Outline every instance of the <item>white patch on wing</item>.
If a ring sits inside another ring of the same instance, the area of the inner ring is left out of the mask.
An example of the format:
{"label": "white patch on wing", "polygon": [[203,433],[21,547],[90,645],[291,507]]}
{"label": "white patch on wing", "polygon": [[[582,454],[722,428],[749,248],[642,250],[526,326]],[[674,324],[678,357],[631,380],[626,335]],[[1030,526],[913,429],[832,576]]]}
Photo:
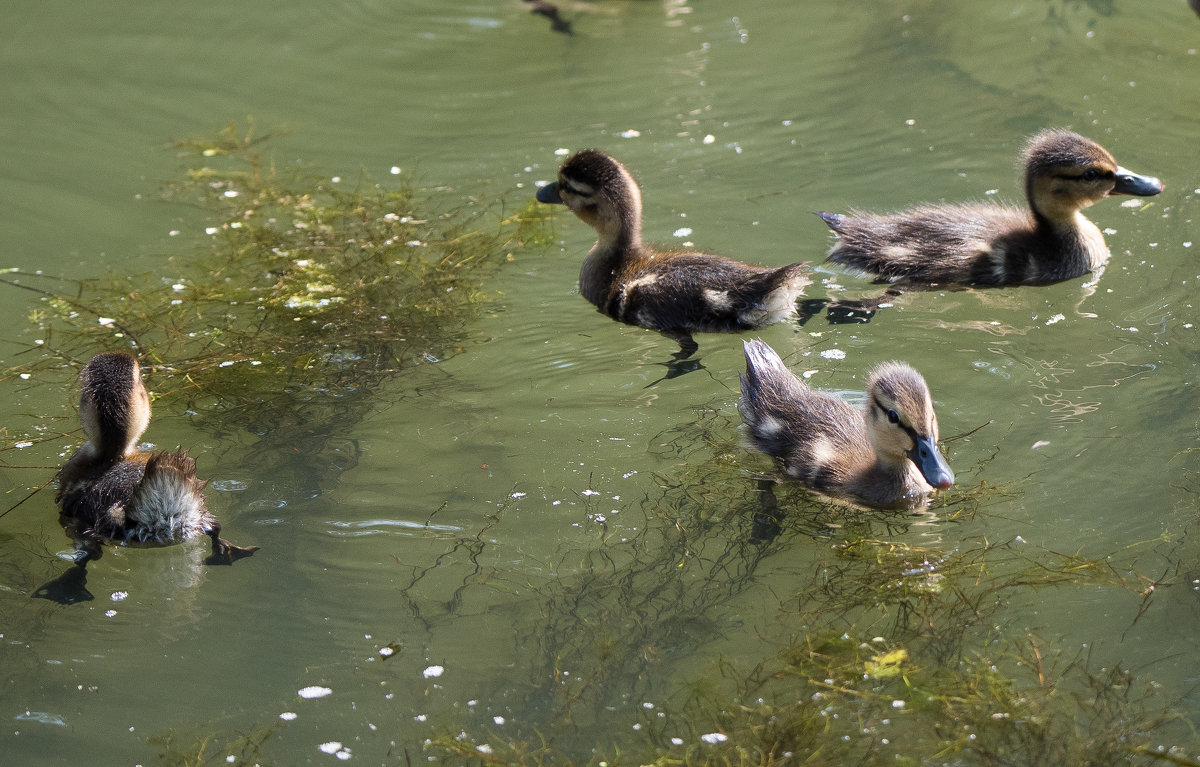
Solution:
{"label": "white patch on wing", "polygon": [[904,260],[913,258],[918,256],[918,253],[911,247],[899,245],[891,245],[879,248],[879,255],[884,260]]}
{"label": "white patch on wing", "polygon": [[774,417],[767,415],[763,415],[755,421],[753,425],[756,432],[765,437],[772,437],[783,431],[784,427],[783,423]]}
{"label": "white patch on wing", "polygon": [[[967,252],[973,254],[985,254],[993,251],[992,246],[989,242],[978,238],[969,240],[963,244]],[[1003,257],[1003,249],[997,248],[994,252],[994,256],[998,256],[1002,261]]]}
{"label": "white patch on wing", "polygon": [[810,453],[812,457],[812,465],[820,467],[831,465],[837,460],[838,454],[833,443],[826,438],[820,437],[813,441],[810,447]]}
{"label": "white patch on wing", "polygon": [[705,300],[713,310],[720,311],[726,311],[730,309],[732,305],[732,301],[728,293],[729,292],[710,289],[704,289],[703,294]]}
{"label": "white patch on wing", "polygon": [[658,276],[655,274],[651,273],[633,280],[625,284],[624,289],[629,292],[641,287],[653,285],[657,282]]}
{"label": "white patch on wing", "polygon": [[785,283],[766,295],[762,303],[739,314],[739,320],[747,325],[763,326],[770,325],[790,319],[797,311],[796,302],[806,284],[802,280],[790,283]]}

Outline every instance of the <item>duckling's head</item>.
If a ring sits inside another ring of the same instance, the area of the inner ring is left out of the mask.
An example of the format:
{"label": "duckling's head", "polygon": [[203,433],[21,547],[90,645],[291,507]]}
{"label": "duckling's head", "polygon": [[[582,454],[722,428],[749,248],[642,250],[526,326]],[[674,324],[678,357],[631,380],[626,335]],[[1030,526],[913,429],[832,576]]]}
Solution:
{"label": "duckling's head", "polygon": [[81,390],[80,419],[95,458],[111,460],[131,455],[139,438],[148,426],[151,411],[149,396],[142,382],[139,364],[133,356],[125,353],[103,353],[92,358],[81,371],[79,378]]}
{"label": "duckling's head", "polygon": [[1060,129],[1050,129],[1038,133],[1029,140],[1022,155],[1025,171],[1026,193],[1031,207],[1038,215],[1055,222],[1071,221],[1077,212],[1111,195],[1119,194],[1152,196],[1162,191],[1164,185],[1156,178],[1137,174],[1120,167],[1109,152],[1097,143],[1071,131]]}
{"label": "duckling's head", "polygon": [[622,234],[631,235],[635,242],[640,235],[641,201],[639,188],[632,176],[621,163],[601,150],[582,150],[564,162],[558,173],[558,180],[539,189],[535,198],[542,203],[564,204],[582,220],[597,230],[602,241],[619,238]]}
{"label": "duckling's head", "polygon": [[954,483],[954,475],[939,450],[937,444],[939,436],[937,420],[926,381],[914,368],[902,362],[887,362],[872,370],[868,386],[869,434],[877,453],[883,460],[895,464],[907,459],[913,462],[930,485],[939,489],[946,489]]}

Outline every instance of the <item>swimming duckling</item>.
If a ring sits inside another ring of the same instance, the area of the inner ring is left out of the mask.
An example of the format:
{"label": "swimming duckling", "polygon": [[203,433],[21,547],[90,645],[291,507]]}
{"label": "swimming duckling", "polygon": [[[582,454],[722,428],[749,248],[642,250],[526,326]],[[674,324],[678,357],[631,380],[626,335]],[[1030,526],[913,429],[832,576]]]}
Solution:
{"label": "swimming duckling", "polygon": [[934,488],[947,489],[954,483],[954,476],[938,448],[938,424],[926,383],[918,372],[904,362],[885,362],[871,372],[867,390],[867,410],[859,410],[832,396],[812,390],[788,370],[776,352],[760,339],[744,341],[747,370],[741,377],[742,395],[738,405],[748,429],[750,446],[781,460],[786,474],[812,488],[833,495],[848,496],[876,506],[918,505]]}
{"label": "swimming duckling", "polygon": [[804,263],[775,268],[748,265],[728,258],[695,252],[658,250],[644,244],[641,238],[641,197],[639,187],[627,169],[612,157],[598,150],[584,150],[569,158],[560,168],[557,180],[537,190],[538,202],[563,204],[598,232],[598,239],[583,262],[580,274],[580,293],[605,314],[618,321],[658,331],[680,343],[677,359],[685,359],[698,349],[691,332],[734,332],[762,327],[795,316],[797,297],[809,282]]}
{"label": "swimming duckling", "polygon": [[182,449],[151,454],[137,451],[136,445],[150,420],[150,403],[136,358],[126,353],[102,353],[92,358],[81,371],[80,419],[88,441],[79,447],[59,472],[58,500],[64,525],[77,536],[84,548],[83,562],[100,556],[100,544],[110,540],[163,545],[194,539],[205,533],[212,538],[211,564],[224,564],[252,554],[258,547],[238,547],[219,537],[221,525],[207,509],[203,493],[207,482],[196,478],[196,462]]}
{"label": "swimming duckling", "polygon": [[1040,131],[1027,142],[1022,158],[1025,169],[1025,190],[1029,210],[989,203],[926,205],[896,214],[881,215],[856,211],[846,216],[823,212],[817,213],[840,238],[828,253],[829,260],[887,280],[908,279],[924,282],[993,285],[1048,282],[1076,277],[1101,267],[1110,255],[1101,231],[1079,211],[1111,195],[1155,196],[1164,187],[1157,178],[1139,175],[1118,166],[1111,154],[1095,142],[1065,129]]}

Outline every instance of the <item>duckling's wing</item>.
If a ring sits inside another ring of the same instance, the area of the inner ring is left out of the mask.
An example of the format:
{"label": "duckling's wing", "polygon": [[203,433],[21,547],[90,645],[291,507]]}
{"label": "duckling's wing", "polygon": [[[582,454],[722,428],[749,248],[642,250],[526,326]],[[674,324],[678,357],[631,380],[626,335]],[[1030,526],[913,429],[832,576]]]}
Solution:
{"label": "duckling's wing", "polygon": [[849,215],[819,214],[840,237],[829,251],[828,260],[862,273],[892,280],[907,278],[933,282],[996,282],[997,257],[1002,267],[1007,247],[998,247],[998,242],[1033,230],[1029,214],[1012,206],[973,204],[923,206],[903,213],[882,215],[854,210]]}
{"label": "duckling's wing", "polygon": [[719,256],[688,253],[660,255],[622,283],[620,294],[625,316],[644,326],[660,329],[677,328],[706,331],[734,331],[754,328],[782,320],[794,313],[796,299],[811,281],[804,264],[794,264],[780,268],[757,267]]}
{"label": "duckling's wing", "polygon": [[874,454],[867,436],[862,412],[834,397],[810,389],[788,370],[774,350],[760,340],[745,341],[747,372],[741,376],[742,394],[739,404],[747,429],[748,441],[752,447],[782,460],[787,474],[817,489],[840,490],[864,461],[870,462]]}
{"label": "duckling's wing", "polygon": [[123,460],[112,465],[78,476],[60,478],[59,504],[63,515],[78,522],[74,527],[84,538],[98,541],[124,540],[127,509],[136,488],[142,479],[145,468],[144,462]]}

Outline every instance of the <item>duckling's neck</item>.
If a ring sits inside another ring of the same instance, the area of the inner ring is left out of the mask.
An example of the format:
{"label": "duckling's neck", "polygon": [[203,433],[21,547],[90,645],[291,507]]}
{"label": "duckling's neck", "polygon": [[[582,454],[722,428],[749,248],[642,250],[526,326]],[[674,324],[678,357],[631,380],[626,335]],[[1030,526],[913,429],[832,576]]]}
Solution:
{"label": "duckling's neck", "polygon": [[1038,182],[1031,174],[1026,180],[1025,190],[1028,206],[1034,219],[1034,232],[1042,255],[1040,273],[1031,277],[1038,280],[1051,280],[1073,276],[1099,268],[1108,260],[1109,252],[1103,236],[1098,227],[1081,213],[1082,209],[1089,206],[1093,201],[1067,198],[1055,193],[1053,186]]}
{"label": "duckling's neck", "polygon": [[877,454],[876,461],[869,471],[870,479],[865,484],[879,497],[868,500],[885,503],[918,495],[931,489],[924,481],[916,467],[906,457],[897,462],[891,462]]}
{"label": "duckling's neck", "polygon": [[1078,210],[1074,210],[1061,217],[1052,217],[1045,215],[1031,205],[1035,223],[1035,232],[1044,245],[1042,249],[1050,258],[1044,259],[1037,279],[1050,280],[1073,276],[1097,269],[1108,261],[1109,249],[1099,228]]}
{"label": "duckling's neck", "polygon": [[137,455],[136,438],[123,443],[117,442],[107,442],[102,440],[90,439],[78,448],[70,460],[74,462],[94,464],[109,464],[132,458]]}
{"label": "duckling's neck", "polygon": [[608,300],[614,280],[627,263],[653,255],[647,253],[641,238],[641,206],[635,195],[630,204],[623,209],[618,217],[596,225],[598,240],[589,252],[582,265],[579,278],[581,294],[595,305],[603,309]]}

